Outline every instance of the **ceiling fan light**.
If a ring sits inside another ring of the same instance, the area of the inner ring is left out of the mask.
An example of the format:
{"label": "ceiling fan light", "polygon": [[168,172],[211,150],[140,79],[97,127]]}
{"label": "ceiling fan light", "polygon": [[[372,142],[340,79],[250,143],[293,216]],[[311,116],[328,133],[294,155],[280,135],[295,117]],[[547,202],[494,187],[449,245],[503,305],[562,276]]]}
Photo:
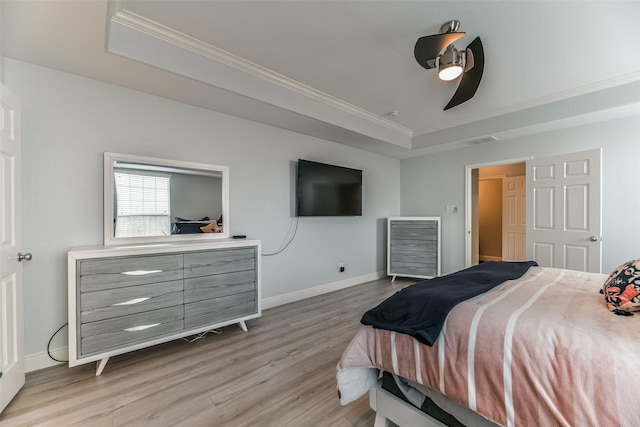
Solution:
{"label": "ceiling fan light", "polygon": [[457,50],[450,44],[439,58],[438,65],[438,75],[441,80],[446,81],[450,81],[458,77],[462,74],[464,67],[464,53]]}
{"label": "ceiling fan light", "polygon": [[450,64],[443,67],[441,66],[438,73],[439,78],[444,81],[450,81],[455,79],[461,75],[463,70],[462,66],[458,65]]}

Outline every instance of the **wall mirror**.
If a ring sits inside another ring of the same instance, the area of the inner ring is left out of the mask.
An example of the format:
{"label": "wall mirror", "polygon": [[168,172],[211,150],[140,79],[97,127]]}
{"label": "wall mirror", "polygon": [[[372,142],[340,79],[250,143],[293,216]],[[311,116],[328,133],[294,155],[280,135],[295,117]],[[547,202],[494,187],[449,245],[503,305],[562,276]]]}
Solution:
{"label": "wall mirror", "polygon": [[183,240],[220,239],[229,237],[228,167],[105,152],[104,157],[104,245],[164,242],[169,243]]}

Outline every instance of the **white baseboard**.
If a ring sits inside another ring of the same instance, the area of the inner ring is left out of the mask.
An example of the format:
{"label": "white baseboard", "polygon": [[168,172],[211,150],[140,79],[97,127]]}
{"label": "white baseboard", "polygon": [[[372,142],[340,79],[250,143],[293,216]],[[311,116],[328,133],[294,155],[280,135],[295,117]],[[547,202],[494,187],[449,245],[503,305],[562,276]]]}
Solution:
{"label": "white baseboard", "polygon": [[[64,363],[62,362],[56,362],[50,358],[46,351],[42,352],[25,355],[25,372],[31,372]],[[59,360],[68,360],[68,347],[64,347],[51,349],[52,356]]]}
{"label": "white baseboard", "polygon": [[310,288],[272,297],[262,299],[262,310],[267,309],[293,302],[316,296],[357,285],[382,278],[387,276],[386,271],[382,271],[359,276],[317,286]]}
{"label": "white baseboard", "polygon": [[[386,271],[383,271],[359,276],[317,286],[310,288],[268,298],[262,299],[262,308],[263,310],[312,297],[343,289],[382,278],[387,276]],[[57,362],[51,359],[46,352],[36,353],[25,355],[25,368],[26,372],[30,372],[61,364],[63,362]],[[63,360],[68,360],[68,348],[67,346],[55,349],[51,349],[51,353],[56,359]]]}
{"label": "white baseboard", "polygon": [[485,255],[479,255],[479,260],[484,261],[502,261],[502,257],[497,256]]}

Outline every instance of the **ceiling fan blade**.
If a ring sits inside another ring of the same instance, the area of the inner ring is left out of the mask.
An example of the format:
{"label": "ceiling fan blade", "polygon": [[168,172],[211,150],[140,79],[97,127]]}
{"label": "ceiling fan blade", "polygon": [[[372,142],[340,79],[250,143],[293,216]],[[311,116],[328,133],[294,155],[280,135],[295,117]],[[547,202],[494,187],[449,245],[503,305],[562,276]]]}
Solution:
{"label": "ceiling fan blade", "polygon": [[479,86],[482,77],[484,66],[484,52],[482,43],[479,37],[477,37],[468,45],[467,50],[470,50],[473,58],[473,66],[468,70],[464,72],[458,87],[456,91],[451,99],[444,109],[447,110],[471,99],[475,94]]}
{"label": "ceiling fan blade", "polygon": [[417,62],[423,67],[427,69],[435,68],[435,59],[439,54],[443,50],[452,43],[465,35],[465,32],[454,32],[448,33],[438,34],[420,37],[417,41],[414,48],[414,55]]}

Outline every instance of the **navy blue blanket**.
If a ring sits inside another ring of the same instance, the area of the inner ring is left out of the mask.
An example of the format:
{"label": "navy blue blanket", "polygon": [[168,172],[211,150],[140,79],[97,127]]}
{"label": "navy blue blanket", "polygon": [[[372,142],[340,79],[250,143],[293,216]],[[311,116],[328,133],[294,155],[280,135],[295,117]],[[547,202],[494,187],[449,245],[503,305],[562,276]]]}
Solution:
{"label": "navy blue blanket", "polygon": [[531,266],[538,266],[534,260],[525,262],[487,262],[444,276],[422,281],[401,290],[364,314],[361,320],[362,324],[371,325],[375,328],[395,331],[413,336],[419,341],[430,346],[435,342],[441,330],[449,311],[459,303],[483,293],[506,281],[518,278],[525,274]]}

